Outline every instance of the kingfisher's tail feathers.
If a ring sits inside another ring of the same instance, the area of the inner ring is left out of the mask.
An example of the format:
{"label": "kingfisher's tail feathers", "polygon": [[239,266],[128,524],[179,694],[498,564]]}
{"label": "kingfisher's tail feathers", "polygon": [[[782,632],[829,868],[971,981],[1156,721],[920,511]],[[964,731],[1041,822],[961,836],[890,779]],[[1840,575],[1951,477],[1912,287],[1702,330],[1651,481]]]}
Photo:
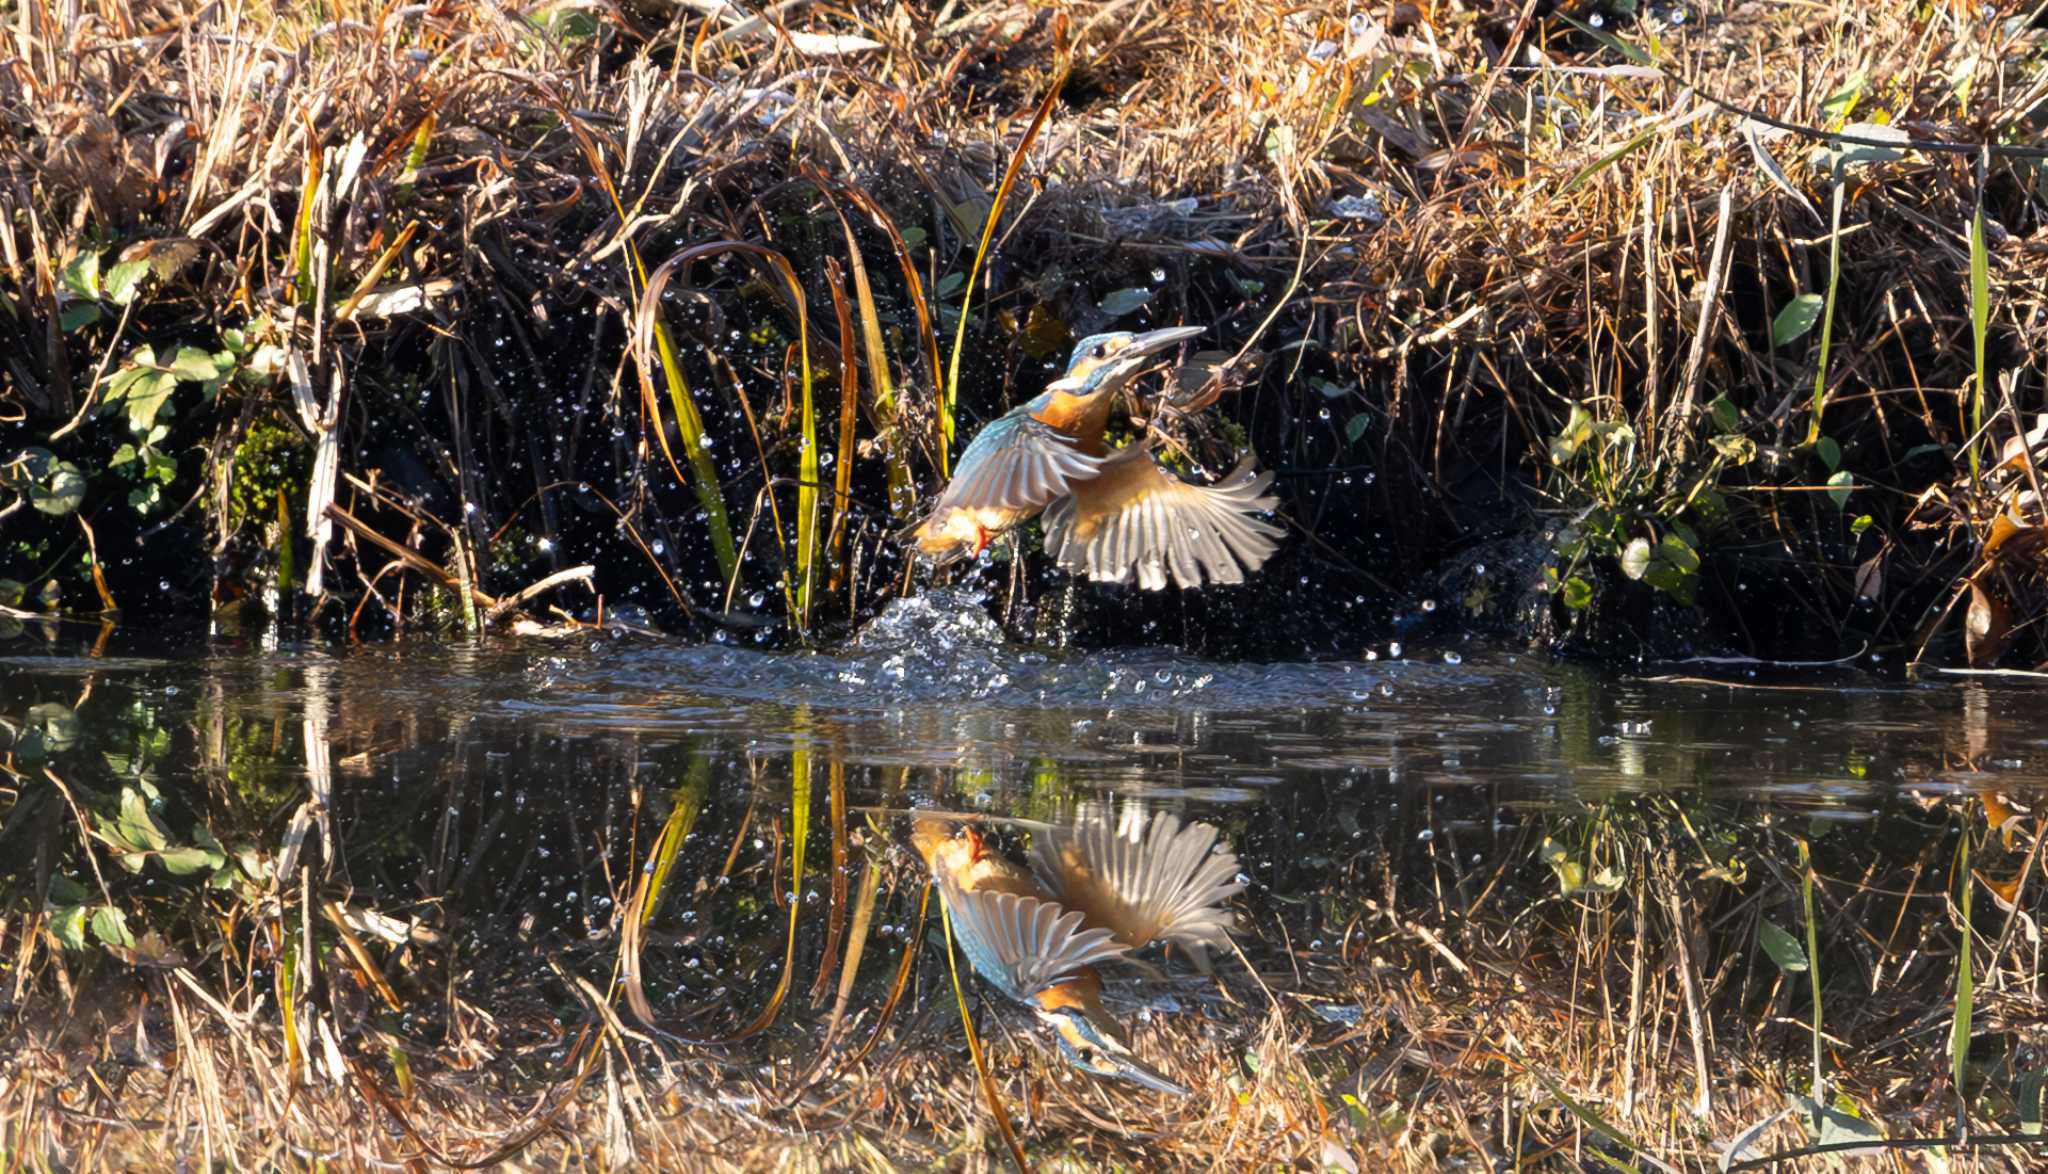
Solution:
{"label": "kingfisher's tail feathers", "polygon": [[1117,819],[1099,807],[1084,811],[1073,826],[1056,827],[1033,837],[1032,866],[1049,893],[1066,907],[1080,912],[1088,926],[1106,928],[1133,950],[1155,941],[1172,942],[1206,968],[1206,949],[1226,947],[1235,918],[1225,903],[1244,889],[1237,858],[1214,826],[1201,822],[1184,823],[1172,812],[1148,812],[1133,804]]}
{"label": "kingfisher's tail feathers", "polygon": [[1211,486],[1182,482],[1135,445],[1110,456],[1096,477],[1078,484],[1047,510],[1045,548],[1062,568],[1099,582],[1124,583],[1134,581],[1144,590],[1163,590],[1169,581],[1181,588],[1243,583],[1246,571],[1256,571],[1273,554],[1284,531],[1255,515],[1274,509],[1278,500],[1268,492],[1273,474],[1256,472],[1249,454],[1230,474]]}
{"label": "kingfisher's tail feathers", "polygon": [[953,923],[954,936],[976,971],[1012,998],[1024,1002],[1061,978],[1092,964],[1121,956],[1128,951],[1106,928],[1086,928],[1081,914],[1050,901],[1003,891],[966,891],[942,881],[941,891]]}

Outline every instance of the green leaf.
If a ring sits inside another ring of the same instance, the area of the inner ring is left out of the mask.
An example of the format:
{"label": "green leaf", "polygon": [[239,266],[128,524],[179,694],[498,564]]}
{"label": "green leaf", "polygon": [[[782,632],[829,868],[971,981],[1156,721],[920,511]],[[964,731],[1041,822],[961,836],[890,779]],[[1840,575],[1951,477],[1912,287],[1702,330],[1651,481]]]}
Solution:
{"label": "green leaf", "polygon": [[51,914],[50,927],[53,934],[64,948],[75,950],[86,949],[86,927],[88,911],[83,905],[60,906]]}
{"label": "green leaf", "polygon": [[47,902],[52,906],[85,905],[88,900],[87,892],[81,884],[62,874],[53,874],[50,879],[46,895]]}
{"label": "green leaf", "polygon": [[1632,580],[1641,580],[1648,570],[1651,560],[1651,545],[1647,539],[1637,538],[1630,542],[1620,556],[1619,563],[1622,573]]}
{"label": "green leaf", "polygon": [[70,749],[79,741],[80,725],[77,715],[69,706],[59,702],[46,702],[29,707],[25,715],[27,725],[43,733],[46,748],[52,752],[62,752]]}
{"label": "green leaf", "polygon": [[1141,288],[1126,288],[1116,290],[1104,296],[1098,308],[1106,316],[1113,319],[1127,315],[1146,305],[1154,296],[1154,291]]}
{"label": "green leaf", "polygon": [[169,365],[169,371],[179,379],[190,381],[203,381],[215,378],[220,374],[220,366],[212,355],[199,348],[184,346],[179,348]]}
{"label": "green leaf", "polygon": [[198,847],[168,848],[160,853],[158,858],[167,870],[174,875],[190,875],[211,870],[218,866],[218,856]]}
{"label": "green leaf", "polygon": [[134,787],[124,787],[120,800],[119,828],[125,839],[134,846],[161,851],[167,844],[167,837],[155,820],[141,791]]}
{"label": "green leaf", "polygon": [[133,949],[135,941],[128,927],[124,912],[113,906],[101,906],[93,912],[90,920],[94,937],[106,946],[123,949]]}
{"label": "green leaf", "polygon": [[1582,610],[1591,604],[1593,596],[1593,588],[1585,579],[1573,575],[1563,583],[1563,596],[1566,607],[1574,611]]}
{"label": "green leaf", "polygon": [[38,511],[54,516],[63,516],[76,510],[82,502],[88,486],[83,475],[76,466],[67,461],[60,463],[48,479],[30,487],[30,502]]}
{"label": "green leaf", "polygon": [[1366,413],[1358,413],[1347,420],[1345,427],[1345,435],[1348,443],[1356,443],[1365,433],[1369,429],[1370,419]]}
{"label": "green leaf", "polygon": [[1851,533],[1859,536],[1872,527],[1874,521],[1871,515],[1866,514],[1857,516],[1851,523]]}
{"label": "green leaf", "polygon": [[938,282],[934,291],[936,296],[940,298],[946,298],[959,291],[964,284],[965,278],[964,274],[956,271],[945,275]]}
{"label": "green leaf", "polygon": [[59,313],[59,326],[64,333],[73,333],[97,322],[101,318],[102,313],[97,303],[90,301],[73,301],[66,304]]}
{"label": "green leaf", "polygon": [[25,584],[16,580],[0,578],[0,606],[13,607],[18,607],[27,594],[27,588]]}
{"label": "green leaf", "polygon": [[150,264],[144,260],[117,263],[107,273],[104,284],[105,299],[117,305],[128,306],[140,291],[142,277],[150,272]]}
{"label": "green leaf", "polygon": [[1803,947],[1795,937],[1769,920],[1760,921],[1757,936],[1758,943],[1781,971],[1788,973],[1801,973],[1808,970],[1809,962]]}
{"label": "green leaf", "polygon": [[131,432],[138,435],[147,435],[155,425],[157,415],[176,387],[176,377],[167,372],[151,372],[133,383],[126,398],[127,410]]}
{"label": "green leaf", "polygon": [[1700,565],[1700,558],[1691,544],[1674,529],[1660,539],[1656,553],[1659,559],[1688,575],[1696,573]]}
{"label": "green leaf", "polygon": [[1816,442],[1816,453],[1831,473],[1840,469],[1841,451],[1838,443],[1828,436],[1821,436]]}
{"label": "green leaf", "polygon": [[1855,484],[1854,474],[1846,470],[1841,470],[1830,476],[1827,483],[1831,487],[1827,493],[1837,511],[1844,509]]}
{"label": "green leaf", "polygon": [[1808,333],[1819,318],[1823,305],[1823,297],[1814,293],[1802,293],[1793,298],[1775,317],[1772,327],[1772,340],[1775,347],[1783,347]]}
{"label": "green leaf", "polygon": [[1823,101],[1822,112],[1829,120],[1850,118],[1867,90],[1868,78],[1866,71],[1859,70],[1850,77],[1844,85]]}
{"label": "green leaf", "polygon": [[1725,433],[1736,432],[1740,422],[1739,410],[1732,400],[1724,394],[1716,397],[1709,405],[1710,412],[1717,426]]}
{"label": "green leaf", "polygon": [[61,289],[82,299],[97,300],[100,296],[100,254],[96,252],[79,253],[61,272],[59,282]]}
{"label": "green leaf", "polygon": [[1710,438],[1710,442],[1717,453],[1731,464],[1739,467],[1747,464],[1754,460],[1758,450],[1754,441],[1743,435],[1732,433],[1724,433]]}

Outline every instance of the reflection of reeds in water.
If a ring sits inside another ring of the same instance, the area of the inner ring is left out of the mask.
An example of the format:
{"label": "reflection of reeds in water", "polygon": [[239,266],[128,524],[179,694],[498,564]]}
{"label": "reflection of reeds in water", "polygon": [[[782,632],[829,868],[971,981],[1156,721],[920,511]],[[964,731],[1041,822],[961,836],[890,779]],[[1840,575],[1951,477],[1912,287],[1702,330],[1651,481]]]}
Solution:
{"label": "reflection of reeds in water", "polygon": [[[352,706],[344,675],[310,678],[317,722],[207,706],[199,721],[219,794],[122,814],[119,777],[65,771],[35,780],[48,801],[6,824],[44,829],[51,875],[94,877],[79,900],[127,910],[130,944],[58,948],[56,914],[18,899],[41,866],[7,872],[10,1000],[1,1134],[14,1151],[83,1166],[150,1161],[199,1146],[236,1162],[573,1160],[754,1168],[826,1146],[827,1165],[928,1165],[994,1142],[988,1103],[1001,1105],[1025,1159],[1132,1164],[1297,1163],[1412,1168],[1471,1162],[1541,1166],[1574,1151],[1649,1169],[1713,1166],[1716,1144],[1764,1123],[1744,1152],[1759,1157],[1809,1141],[1798,1116],[1775,1119],[1787,1094],[1816,1095],[1814,1134],[1878,1145],[1858,1121],[1895,1140],[1946,1136],[1963,1086],[1978,1139],[2016,1138],[2034,1076],[2024,1042],[2042,1026],[2027,935],[2042,821],[2002,799],[1899,807],[1834,832],[1792,808],[1647,796],[1522,810],[1507,828],[1486,788],[1296,788],[1224,817],[1258,890],[1242,899],[1242,960],[1218,957],[1219,977],[1112,975],[1111,1011],[1137,1026],[1139,1051],[1194,1089],[1188,1098],[1158,1099],[1072,1075],[1031,1022],[922,947],[931,895],[892,815],[855,816],[848,791],[899,810],[909,773],[848,764],[831,721],[797,716],[786,749],[753,753],[751,778],[722,766],[737,747],[717,740],[636,750],[629,776],[591,776],[589,761],[530,732],[501,771],[426,785],[394,805],[374,795],[378,756],[411,756],[386,707]],[[287,730],[327,742],[332,849],[296,800],[253,820],[256,772],[234,747],[263,746],[256,762],[295,760]],[[221,843],[218,870],[163,877],[188,844]],[[816,826],[831,836],[831,876],[807,859]],[[1039,776],[1035,803],[1087,802]],[[595,886],[566,911],[536,895]],[[286,851],[262,847],[288,815]],[[446,732],[426,726],[419,746],[447,745]],[[959,1018],[978,1031],[963,1055]]]}

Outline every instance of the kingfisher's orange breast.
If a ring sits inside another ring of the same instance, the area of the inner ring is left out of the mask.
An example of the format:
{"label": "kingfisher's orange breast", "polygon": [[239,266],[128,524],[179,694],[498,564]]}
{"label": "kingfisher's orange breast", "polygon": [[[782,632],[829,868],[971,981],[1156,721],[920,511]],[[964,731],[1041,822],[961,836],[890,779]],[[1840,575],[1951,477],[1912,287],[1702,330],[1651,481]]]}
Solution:
{"label": "kingfisher's orange breast", "polygon": [[1033,413],[1033,418],[1061,432],[1076,438],[1078,449],[1090,455],[1101,455],[1105,450],[1102,440],[1107,424],[1112,398],[1109,394],[1075,395],[1058,390],[1048,392],[1049,402],[1047,406]]}

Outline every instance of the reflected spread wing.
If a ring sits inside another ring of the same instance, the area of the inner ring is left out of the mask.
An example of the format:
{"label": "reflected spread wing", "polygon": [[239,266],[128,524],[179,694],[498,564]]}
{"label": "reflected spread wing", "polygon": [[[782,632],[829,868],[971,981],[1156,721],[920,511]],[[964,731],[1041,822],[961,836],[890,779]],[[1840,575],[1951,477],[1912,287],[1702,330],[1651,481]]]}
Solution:
{"label": "reflected spread wing", "polygon": [[955,475],[940,495],[934,510],[995,508],[1013,510],[1036,510],[1067,493],[1072,485],[1095,477],[1104,460],[1079,451],[1070,437],[1020,411],[1000,418],[983,429],[960,457]]}
{"label": "reflected spread wing", "polygon": [[1249,455],[1230,474],[1212,486],[1198,486],[1178,479],[1135,446],[1109,457],[1096,477],[1079,483],[1047,511],[1045,547],[1063,569],[1103,582],[1136,582],[1143,590],[1162,590],[1170,580],[1181,588],[1198,588],[1204,583],[1241,584],[1246,570],[1257,570],[1275,550],[1282,530],[1256,516],[1278,504],[1268,492],[1272,474],[1255,472]]}
{"label": "reflected spread wing", "polygon": [[941,889],[953,921],[954,937],[976,971],[1010,997],[1024,1002],[1059,978],[1085,966],[1122,955],[1128,951],[1104,928],[1083,928],[1083,915],[1048,901],[1012,893],[985,891],[966,892],[948,883]]}
{"label": "reflected spread wing", "polygon": [[1134,949],[1154,940],[1175,942],[1200,961],[1206,946],[1224,946],[1234,918],[1223,902],[1243,890],[1236,855],[1226,847],[1216,850],[1220,835],[1215,827],[1198,821],[1184,825],[1173,813],[1156,813],[1147,820],[1144,808],[1128,807],[1119,822],[1100,809],[1085,811],[1077,823],[1034,836],[1033,865],[1046,887],[1064,906],[1081,912],[1087,925],[1111,929],[1117,938]]}

